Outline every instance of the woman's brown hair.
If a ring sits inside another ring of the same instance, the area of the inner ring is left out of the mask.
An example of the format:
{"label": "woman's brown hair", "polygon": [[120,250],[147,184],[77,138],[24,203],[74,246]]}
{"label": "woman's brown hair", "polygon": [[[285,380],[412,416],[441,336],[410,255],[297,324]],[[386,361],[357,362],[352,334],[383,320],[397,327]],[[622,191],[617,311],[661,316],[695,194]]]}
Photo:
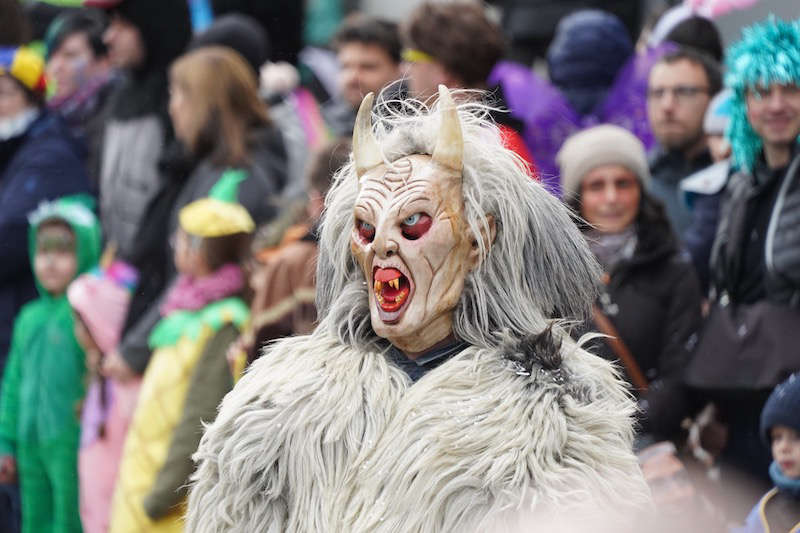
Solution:
{"label": "woman's brown hair", "polygon": [[170,82],[180,89],[196,113],[198,126],[192,145],[187,147],[197,155],[209,154],[215,164],[222,166],[238,166],[246,163],[248,134],[252,128],[269,124],[267,105],[259,98],[257,85],[251,69],[238,53],[226,47],[211,46],[201,48],[179,57],[172,65],[170,72]]}

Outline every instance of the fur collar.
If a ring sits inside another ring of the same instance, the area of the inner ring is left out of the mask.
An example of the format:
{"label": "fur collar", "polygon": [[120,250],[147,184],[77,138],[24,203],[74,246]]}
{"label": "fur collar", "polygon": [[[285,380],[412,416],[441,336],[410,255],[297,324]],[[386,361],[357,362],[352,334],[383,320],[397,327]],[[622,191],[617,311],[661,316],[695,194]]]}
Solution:
{"label": "fur collar", "polygon": [[510,340],[498,350],[468,348],[414,383],[382,354],[350,348],[321,333],[281,341],[259,360],[223,402],[218,418],[207,430],[195,458],[199,464],[190,498],[188,530],[200,532],[225,531],[482,531],[519,510],[533,517],[544,508],[610,510],[624,517],[648,502],[648,492],[631,449],[633,404],[610,364],[577,348],[569,339],[560,347],[550,331],[518,341]]}

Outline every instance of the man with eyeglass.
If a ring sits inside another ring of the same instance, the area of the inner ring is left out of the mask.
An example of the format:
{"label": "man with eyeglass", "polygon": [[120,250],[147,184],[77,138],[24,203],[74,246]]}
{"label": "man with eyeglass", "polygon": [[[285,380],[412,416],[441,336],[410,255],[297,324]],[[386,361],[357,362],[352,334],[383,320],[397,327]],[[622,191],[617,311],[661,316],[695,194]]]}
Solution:
{"label": "man with eyeglass", "polygon": [[651,191],[654,196],[664,203],[668,217],[678,235],[683,236],[691,222],[691,214],[683,200],[679,185],[681,180],[713,163],[703,127],[703,119],[711,98],[720,90],[721,84],[720,66],[711,58],[690,48],[682,48],[666,55],[653,66],[649,75],[647,99],[648,118],[658,144],[650,155],[650,168],[652,179]]}

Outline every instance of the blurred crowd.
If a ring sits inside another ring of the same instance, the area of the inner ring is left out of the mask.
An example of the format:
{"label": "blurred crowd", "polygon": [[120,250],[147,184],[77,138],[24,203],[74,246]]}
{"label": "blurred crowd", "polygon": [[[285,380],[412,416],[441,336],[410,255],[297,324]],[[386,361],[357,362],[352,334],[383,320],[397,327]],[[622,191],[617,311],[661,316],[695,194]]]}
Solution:
{"label": "blurred crowd", "polygon": [[399,24],[359,12],[353,2],[248,2],[241,0],[91,0],[47,3],[0,1],[0,532],[180,531],[193,454],[221,399],[271,340],[312,331],[316,324],[315,279],[318,232],[327,191],[338,170],[349,162],[356,111],[371,91],[384,112],[402,113],[405,98],[434,102],[439,84],[464,90],[457,97],[486,103],[504,141],[540,184],[574,210],[576,221],[603,270],[592,321],[574,326],[576,339],[588,331],[605,334],[587,341],[598,355],[617,361],[639,403],[636,446],[659,513],[690,531],[789,531],[800,526],[800,379],[800,354],[795,335],[800,328],[800,24],[771,17],[744,30],[741,39],[725,50],[714,22],[691,1],[651,14],[638,2],[596,2],[601,9],[556,2],[422,2]]}

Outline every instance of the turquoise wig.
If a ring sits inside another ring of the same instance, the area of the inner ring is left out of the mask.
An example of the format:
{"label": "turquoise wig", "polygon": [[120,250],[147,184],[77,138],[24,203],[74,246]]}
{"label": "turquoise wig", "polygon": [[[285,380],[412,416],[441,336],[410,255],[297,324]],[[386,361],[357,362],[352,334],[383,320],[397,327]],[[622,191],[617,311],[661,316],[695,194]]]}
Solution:
{"label": "turquoise wig", "polygon": [[800,84],[800,19],[788,22],[770,16],[766,21],[744,28],[742,40],[731,46],[727,53],[727,64],[728,72],[725,77],[725,83],[733,92],[731,107],[731,119],[726,133],[731,142],[734,164],[751,172],[762,147],[762,140],[752,128],[747,118],[745,97],[748,89],[759,87],[766,87],[772,84]]}

